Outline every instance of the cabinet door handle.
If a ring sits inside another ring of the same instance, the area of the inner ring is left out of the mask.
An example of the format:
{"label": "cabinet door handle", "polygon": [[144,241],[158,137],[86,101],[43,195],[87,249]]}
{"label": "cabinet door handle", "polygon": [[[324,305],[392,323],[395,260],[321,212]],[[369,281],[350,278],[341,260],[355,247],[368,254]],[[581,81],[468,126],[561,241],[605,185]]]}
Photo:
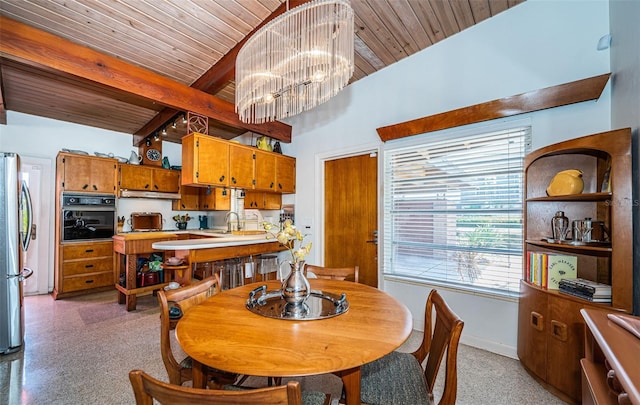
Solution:
{"label": "cabinet door handle", "polygon": [[92,268],[93,266],[93,264],[89,264],[84,266],[86,267],[84,268]]}
{"label": "cabinet door handle", "polygon": [[160,188],[156,185],[154,185],[154,188],[157,190]]}
{"label": "cabinet door handle", "polygon": [[270,186],[269,188],[273,188],[274,187],[274,183],[272,182],[271,181]]}
{"label": "cabinet door handle", "polygon": [[149,184],[145,184],[144,188],[147,189],[151,186]]}
{"label": "cabinet door handle", "polygon": [[225,178],[225,177],[223,174],[219,179],[220,182],[223,182]]}
{"label": "cabinet door handle", "polygon": [[553,336],[561,341],[567,341],[568,337],[568,332],[567,325],[564,323],[556,320],[552,320],[551,322],[552,328],[552,336]]}
{"label": "cabinet door handle", "polygon": [[95,191],[99,190],[98,189],[96,185],[93,185],[94,192]]}
{"label": "cabinet door handle", "polygon": [[543,331],[544,329],[544,318],[541,314],[534,311],[531,312],[531,317],[530,322],[532,327],[537,330],[539,331]]}
{"label": "cabinet door handle", "polygon": [[94,280],[90,279],[88,280],[86,280],[85,283],[90,284],[94,282]]}
{"label": "cabinet door handle", "polygon": [[92,249],[86,249],[85,252],[88,253],[94,252],[94,250]]}
{"label": "cabinet door handle", "polygon": [[86,183],[82,188],[84,190],[88,188],[86,187],[89,187],[88,183],[87,185]]}
{"label": "cabinet door handle", "polygon": [[231,177],[233,178],[231,180],[233,184],[236,184],[236,180],[235,177]]}

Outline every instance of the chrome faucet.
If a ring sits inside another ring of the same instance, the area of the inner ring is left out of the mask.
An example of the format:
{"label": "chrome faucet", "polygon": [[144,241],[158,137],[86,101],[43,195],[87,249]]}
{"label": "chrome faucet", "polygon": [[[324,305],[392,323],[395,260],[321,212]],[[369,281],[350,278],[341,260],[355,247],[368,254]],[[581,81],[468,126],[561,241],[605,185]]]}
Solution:
{"label": "chrome faucet", "polygon": [[231,233],[232,231],[231,220],[231,216],[232,214],[236,216],[237,224],[237,230],[241,230],[240,220],[239,217],[238,213],[237,213],[233,211],[229,211],[225,216],[225,221],[227,224],[228,232]]}

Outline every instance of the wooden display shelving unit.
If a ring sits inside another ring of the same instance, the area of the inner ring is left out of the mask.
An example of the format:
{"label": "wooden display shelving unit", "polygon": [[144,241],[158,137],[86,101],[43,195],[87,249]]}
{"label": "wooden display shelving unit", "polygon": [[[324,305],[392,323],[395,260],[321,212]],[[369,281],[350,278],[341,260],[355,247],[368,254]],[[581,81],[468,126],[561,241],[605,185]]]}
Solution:
{"label": "wooden display shelving unit", "polygon": [[[567,401],[577,403],[581,402],[581,374],[580,359],[584,357],[584,321],[580,314],[581,308],[594,308],[630,313],[632,309],[633,261],[631,129],[626,128],[578,138],[545,147],[531,153],[525,158],[524,251],[561,253],[577,256],[577,277],[611,285],[612,304],[598,304],[536,286],[522,279],[519,307],[518,336],[518,355],[525,369],[552,392]],[[610,246],[578,246],[550,243],[545,240],[551,237],[551,219],[557,211],[563,211],[570,220],[589,218],[604,222],[609,229]],[[555,174],[569,168],[583,171],[584,189],[581,194],[548,197],[545,190]],[[601,188],[606,170],[610,171],[611,192],[603,192]]]}

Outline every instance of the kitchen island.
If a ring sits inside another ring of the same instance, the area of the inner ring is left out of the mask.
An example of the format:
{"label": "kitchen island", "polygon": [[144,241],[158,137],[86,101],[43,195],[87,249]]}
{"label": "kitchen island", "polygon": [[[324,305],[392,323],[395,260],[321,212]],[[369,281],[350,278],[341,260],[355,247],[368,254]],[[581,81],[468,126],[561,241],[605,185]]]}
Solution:
{"label": "kitchen island", "polygon": [[[226,234],[208,230],[189,230],[181,231],[137,232],[118,234],[113,237],[114,243],[114,251],[117,255],[116,265],[118,274],[125,274],[124,286],[117,282],[116,287],[118,291],[118,303],[126,305],[127,311],[136,310],[137,296],[148,294],[166,286],[170,281],[175,280],[183,284],[188,284],[191,280],[194,268],[197,264],[227,259],[273,253],[285,250],[275,239],[267,239],[266,233],[246,234]],[[148,255],[154,252],[163,252],[166,258],[173,256],[183,259],[184,264],[175,269],[170,269],[176,266],[165,266],[164,277],[161,283],[142,287],[137,287],[137,261],[139,256]],[[168,270],[176,270],[175,274]]]}

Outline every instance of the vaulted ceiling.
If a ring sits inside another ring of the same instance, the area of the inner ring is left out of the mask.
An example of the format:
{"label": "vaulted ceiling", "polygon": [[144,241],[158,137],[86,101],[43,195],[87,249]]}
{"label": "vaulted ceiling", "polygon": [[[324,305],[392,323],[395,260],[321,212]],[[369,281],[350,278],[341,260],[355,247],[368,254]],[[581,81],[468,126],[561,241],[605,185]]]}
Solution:
{"label": "vaulted ceiling", "polygon": [[[134,144],[166,127],[165,140],[180,143],[187,130],[181,119],[184,111],[197,111],[200,106],[221,112],[209,113],[209,133],[228,139],[249,131],[266,134],[287,141],[286,125],[279,123],[252,126],[242,125],[233,111],[234,95],[235,56],[246,38],[260,26],[286,10],[287,4],[280,0],[0,0],[0,123],[6,124],[6,110],[14,111],[132,134]],[[429,46],[525,1],[523,0],[351,0],[355,16],[355,71],[352,83]],[[119,66],[121,70],[109,70],[101,77],[94,76],[97,59],[104,59],[107,67]],[[119,71],[124,80],[135,81],[135,85],[119,85],[114,82]],[[288,0],[290,9],[308,0]],[[82,58],[95,61],[82,66]],[[30,42],[28,46],[21,42],[28,36]],[[67,66],[71,59],[76,66]]]}

